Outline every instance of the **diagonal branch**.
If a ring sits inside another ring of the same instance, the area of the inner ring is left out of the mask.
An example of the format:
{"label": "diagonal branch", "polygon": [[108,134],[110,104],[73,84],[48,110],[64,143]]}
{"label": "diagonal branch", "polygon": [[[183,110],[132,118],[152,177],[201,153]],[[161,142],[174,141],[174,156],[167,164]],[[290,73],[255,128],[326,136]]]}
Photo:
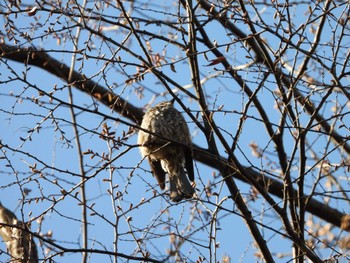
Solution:
{"label": "diagonal branch", "polygon": [[[81,91],[95,98],[108,107],[110,107],[124,117],[136,123],[140,123],[142,119],[143,113],[142,109],[138,108],[91,80],[87,79],[80,73],[74,71],[72,75],[72,85]],[[31,65],[36,66],[68,82],[69,68],[64,64],[51,57],[44,51],[37,50],[32,48],[20,48],[4,44],[0,44],[0,58],[7,59],[21,63],[27,63]],[[342,222],[346,215],[338,210],[318,201],[314,198],[310,198],[306,211],[338,227],[342,226]],[[245,179],[232,167],[228,164],[226,159],[218,155],[213,155],[207,150],[194,145],[194,156],[196,160],[215,169],[224,170],[229,166],[232,176],[244,182],[250,183]],[[246,173],[249,173],[250,177],[257,181],[257,183],[266,188],[268,192],[282,199],[283,197],[283,183],[277,180],[262,175],[250,167],[244,167]],[[350,231],[350,227],[342,227],[345,230]]]}

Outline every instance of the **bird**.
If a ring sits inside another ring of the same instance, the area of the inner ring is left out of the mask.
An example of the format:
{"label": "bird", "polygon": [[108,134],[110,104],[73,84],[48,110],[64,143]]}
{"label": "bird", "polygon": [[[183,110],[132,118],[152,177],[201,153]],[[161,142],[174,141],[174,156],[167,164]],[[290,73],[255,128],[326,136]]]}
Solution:
{"label": "bird", "polygon": [[161,189],[165,190],[166,174],[168,174],[169,180],[170,199],[174,202],[176,202],[193,197],[195,190],[189,181],[194,182],[194,174],[192,152],[190,146],[191,142],[191,138],[188,126],[183,116],[174,106],[174,100],[161,102],[147,110],[142,120],[141,127],[138,134],[138,144],[142,158],[147,158],[153,175],[155,176]]}

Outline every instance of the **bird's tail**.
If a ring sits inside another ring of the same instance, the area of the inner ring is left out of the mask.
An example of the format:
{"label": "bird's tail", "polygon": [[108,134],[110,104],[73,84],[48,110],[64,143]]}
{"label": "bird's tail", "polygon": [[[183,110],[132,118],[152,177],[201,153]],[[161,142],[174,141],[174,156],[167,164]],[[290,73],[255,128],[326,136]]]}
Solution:
{"label": "bird's tail", "polygon": [[187,199],[193,197],[194,192],[195,192],[187,177],[186,173],[182,164],[178,163],[173,163],[167,166],[169,175],[170,187],[170,199],[175,202],[178,202],[185,198]]}

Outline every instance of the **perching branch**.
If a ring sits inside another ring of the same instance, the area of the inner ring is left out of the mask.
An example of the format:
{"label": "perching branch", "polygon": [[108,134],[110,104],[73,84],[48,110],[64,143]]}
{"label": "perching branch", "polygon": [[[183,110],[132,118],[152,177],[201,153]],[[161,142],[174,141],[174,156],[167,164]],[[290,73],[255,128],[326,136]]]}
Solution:
{"label": "perching branch", "polygon": [[[72,75],[72,85],[82,92],[92,96],[103,104],[119,113],[122,116],[136,123],[140,123],[142,119],[143,113],[142,109],[138,108],[91,80],[87,79],[80,73],[75,71]],[[47,71],[55,76],[67,81],[70,68],[48,55],[45,51],[41,51],[31,48],[20,48],[4,44],[0,44],[0,55],[2,59],[7,59],[21,63],[26,63],[40,68]],[[312,214],[340,228],[343,220],[347,215],[331,207],[310,197],[306,210]],[[240,175],[232,165],[228,164],[226,159],[220,156],[214,155],[207,150],[194,145],[194,158],[200,162],[218,170],[224,170],[228,167],[232,172],[232,176],[247,183],[250,183]],[[265,175],[263,176],[257,171],[249,167],[245,167],[246,173],[264,187],[270,193],[282,199],[284,186],[282,182],[269,177]],[[350,232],[350,227],[344,229]],[[305,198],[309,198],[307,195]]]}

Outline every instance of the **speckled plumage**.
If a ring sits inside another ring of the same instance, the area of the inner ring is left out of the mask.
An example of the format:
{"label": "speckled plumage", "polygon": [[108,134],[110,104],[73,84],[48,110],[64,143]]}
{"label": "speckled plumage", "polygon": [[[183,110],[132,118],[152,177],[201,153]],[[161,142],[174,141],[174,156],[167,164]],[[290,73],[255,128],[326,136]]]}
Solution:
{"label": "speckled plumage", "polygon": [[138,140],[142,157],[147,157],[152,171],[158,182],[161,189],[165,189],[165,178],[166,172],[169,176],[170,190],[170,196],[171,200],[177,202],[185,198],[190,198],[194,195],[194,190],[186,176],[186,171],[190,180],[194,182],[193,162],[190,148],[183,146],[191,144],[191,138],[187,124],[180,112],[173,107],[173,102],[161,102],[147,111],[144,116],[141,127],[151,133],[141,130],[139,131]]}

